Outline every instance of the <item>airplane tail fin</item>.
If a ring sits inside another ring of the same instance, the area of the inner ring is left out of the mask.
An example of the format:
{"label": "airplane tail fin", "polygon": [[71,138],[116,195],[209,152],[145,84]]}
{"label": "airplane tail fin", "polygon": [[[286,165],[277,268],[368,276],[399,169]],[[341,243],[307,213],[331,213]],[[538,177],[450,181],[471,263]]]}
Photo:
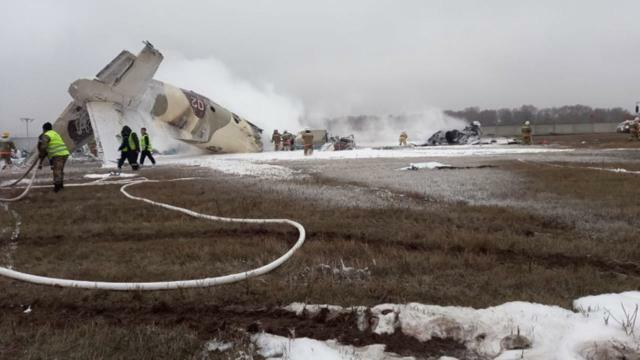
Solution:
{"label": "airplane tail fin", "polygon": [[145,46],[137,56],[125,50],[117,56],[96,75],[96,80],[112,87],[115,92],[123,96],[126,101],[121,105],[128,106],[133,105],[144,93],[163,59],[163,55],[149,43],[145,41]]}
{"label": "airplane tail fin", "polygon": [[[125,71],[120,76],[116,77],[113,86],[115,91],[129,97],[136,97],[141,96],[144,91],[148,86],[163,59],[163,55],[149,43],[145,41],[145,46],[132,63],[127,66]],[[122,64],[127,64],[127,60]],[[125,55],[127,59],[130,58]]]}

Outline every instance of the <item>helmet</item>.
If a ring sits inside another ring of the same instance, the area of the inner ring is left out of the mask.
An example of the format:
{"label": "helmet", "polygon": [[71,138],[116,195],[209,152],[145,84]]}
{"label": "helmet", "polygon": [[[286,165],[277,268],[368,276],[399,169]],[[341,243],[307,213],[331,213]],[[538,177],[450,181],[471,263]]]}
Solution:
{"label": "helmet", "polygon": [[2,137],[4,138],[8,138],[10,135],[11,134],[7,131],[5,131],[2,133]]}
{"label": "helmet", "polygon": [[525,121],[524,125],[525,124],[526,125],[530,125],[530,121]]}

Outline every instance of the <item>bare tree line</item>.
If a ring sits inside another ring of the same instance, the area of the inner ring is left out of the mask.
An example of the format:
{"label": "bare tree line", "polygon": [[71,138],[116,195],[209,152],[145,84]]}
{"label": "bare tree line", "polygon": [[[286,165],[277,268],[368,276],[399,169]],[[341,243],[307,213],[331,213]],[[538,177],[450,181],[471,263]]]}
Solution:
{"label": "bare tree line", "polygon": [[469,107],[462,110],[444,110],[445,114],[452,117],[462,119],[469,122],[478,121],[483,125],[514,125],[521,124],[527,121],[537,124],[548,124],[561,123],[566,124],[587,123],[610,122],[621,122],[634,116],[625,109],[619,107],[613,108],[594,108],[584,105],[567,105],[559,107],[545,108],[539,109],[532,105],[523,105],[519,108],[483,109],[476,107]]}

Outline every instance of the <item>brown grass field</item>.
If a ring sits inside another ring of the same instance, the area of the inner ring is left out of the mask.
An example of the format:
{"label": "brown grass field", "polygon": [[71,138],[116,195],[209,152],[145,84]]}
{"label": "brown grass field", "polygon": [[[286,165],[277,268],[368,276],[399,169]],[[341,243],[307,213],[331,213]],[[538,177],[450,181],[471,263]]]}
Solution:
{"label": "brown grass field", "polygon": [[[483,161],[520,180],[515,189],[508,191],[504,206],[445,200],[422,193],[403,192],[393,187],[384,188],[389,206],[343,206],[327,201],[306,198],[300,186],[324,195],[341,190],[371,192],[367,185],[317,173],[289,182],[243,178],[200,168],[162,166],[141,171],[153,180],[198,175],[200,180],[141,184],[131,187],[131,193],[209,214],[261,218],[289,218],[301,222],[308,231],[307,241],[289,262],[269,275],[236,284],[207,289],[130,293],[50,288],[0,278],[0,359],[215,358],[220,355],[204,352],[204,344],[215,337],[244,338],[242,330],[259,321],[266,331],[286,335],[295,327],[297,336],[336,338],[350,344],[385,343],[398,352],[416,348],[405,339],[358,336],[344,323],[299,319],[277,308],[294,302],[365,305],[412,302],[483,307],[519,300],[570,307],[573,299],[584,295],[640,289],[640,176],[584,169],[589,163],[552,162],[579,168],[551,166],[502,158]],[[296,241],[295,230],[273,226],[241,226],[207,222],[124,198],[117,185],[69,188],[56,195],[48,189],[35,189],[22,201],[8,206],[21,217],[21,231],[13,250],[6,230],[0,239],[1,260],[10,261],[16,269],[36,274],[90,280],[123,281],[176,280],[226,274],[253,268],[278,257]],[[341,264],[369,271],[357,276],[340,276],[326,271],[322,264],[340,268]],[[81,182],[84,171],[97,171],[86,165],[70,165],[67,183]],[[15,220],[9,211],[0,208],[0,229],[12,228]],[[637,159],[621,159],[616,165],[637,166]],[[2,190],[3,198],[17,192]],[[463,177],[479,170],[460,171]],[[509,200],[519,201],[511,207]]]}

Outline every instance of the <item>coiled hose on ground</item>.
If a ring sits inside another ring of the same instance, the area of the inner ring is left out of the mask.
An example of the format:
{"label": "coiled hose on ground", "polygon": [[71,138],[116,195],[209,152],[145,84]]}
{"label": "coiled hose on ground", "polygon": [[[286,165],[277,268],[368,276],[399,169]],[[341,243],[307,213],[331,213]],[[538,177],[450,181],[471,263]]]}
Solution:
{"label": "coiled hose on ground", "polygon": [[[222,217],[199,213],[191,210],[132,195],[126,191],[128,187],[150,182],[161,182],[158,180],[139,179],[126,180],[120,190],[127,198],[144,202],[148,204],[183,213],[190,216],[201,219],[233,223],[256,224],[283,224],[297,228],[299,236],[295,244],[284,254],[272,262],[258,268],[243,272],[222,276],[188,280],[151,282],[114,282],[73,280],[35,275],[17,271],[0,266],[0,276],[4,276],[15,280],[42,285],[75,288],[108,290],[117,291],[146,291],[209,287],[237,282],[266,274],[284,263],[303,245],[306,235],[305,229],[300,223],[287,219],[255,219]],[[34,181],[37,169],[33,174],[29,183],[24,192],[14,199],[0,199],[0,202],[9,202],[21,200],[30,190]],[[9,186],[13,186],[25,177],[35,167],[35,161],[24,175]],[[99,185],[100,180],[89,183],[69,185],[86,186]],[[166,180],[163,181],[182,181],[193,180],[194,178]]]}

